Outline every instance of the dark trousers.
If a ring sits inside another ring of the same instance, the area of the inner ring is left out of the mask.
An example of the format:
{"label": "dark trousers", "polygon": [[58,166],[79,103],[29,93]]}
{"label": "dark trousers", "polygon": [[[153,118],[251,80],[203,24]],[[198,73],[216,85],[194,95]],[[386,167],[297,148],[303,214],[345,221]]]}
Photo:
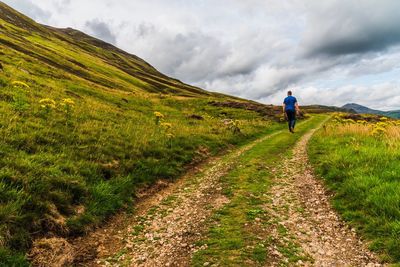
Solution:
{"label": "dark trousers", "polygon": [[294,129],[296,122],[296,112],[291,110],[287,110],[286,112],[288,121],[288,125],[289,129]]}

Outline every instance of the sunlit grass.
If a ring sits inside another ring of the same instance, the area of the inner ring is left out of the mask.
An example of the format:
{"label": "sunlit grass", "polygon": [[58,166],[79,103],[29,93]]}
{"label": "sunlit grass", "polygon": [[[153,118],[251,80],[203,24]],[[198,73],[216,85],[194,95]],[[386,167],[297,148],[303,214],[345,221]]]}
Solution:
{"label": "sunlit grass", "polygon": [[382,259],[393,262],[400,262],[400,233],[399,229],[400,215],[400,182],[399,178],[400,168],[398,161],[400,157],[400,126],[398,121],[377,117],[376,119],[357,122],[343,121],[340,117],[332,122],[323,130],[319,131],[311,141],[310,150],[310,157],[320,175],[326,180],[328,185],[336,192],[335,203],[336,208],[342,213],[343,217],[356,227],[371,243],[370,247],[381,255]]}

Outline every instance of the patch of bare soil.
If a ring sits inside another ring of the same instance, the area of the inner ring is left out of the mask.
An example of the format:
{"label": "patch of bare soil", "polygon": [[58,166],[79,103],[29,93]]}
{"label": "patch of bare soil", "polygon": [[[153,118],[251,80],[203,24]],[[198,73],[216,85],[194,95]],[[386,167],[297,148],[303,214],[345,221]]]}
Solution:
{"label": "patch of bare soil", "polygon": [[62,238],[46,238],[35,241],[31,250],[29,256],[32,259],[31,262],[33,266],[47,267],[48,266],[60,267],[69,265],[73,260],[74,254],[74,250],[70,243],[66,240]]}
{"label": "patch of bare soil", "polygon": [[[302,249],[300,254],[301,258],[294,264],[302,266],[381,266],[375,256],[367,249],[365,244],[357,235],[355,230],[346,225],[330,205],[330,196],[325,189],[321,181],[316,178],[309,163],[306,148],[308,142],[315,130],[306,134],[299,142],[293,150],[293,157],[283,160],[282,165],[277,167],[274,171],[276,177],[275,184],[270,191],[272,203],[265,206],[270,211],[277,220],[279,225],[289,231],[291,236],[295,236],[296,242]],[[281,257],[280,262],[288,262],[280,252],[273,248],[271,250]]]}

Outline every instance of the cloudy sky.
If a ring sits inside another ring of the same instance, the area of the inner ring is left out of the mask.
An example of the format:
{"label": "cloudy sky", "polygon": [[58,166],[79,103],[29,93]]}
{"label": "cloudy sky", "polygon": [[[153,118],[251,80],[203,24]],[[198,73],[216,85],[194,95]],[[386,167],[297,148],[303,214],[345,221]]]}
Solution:
{"label": "cloudy sky", "polygon": [[322,1],[290,0],[117,0],[2,0],[7,4],[42,23],[58,27],[73,27],[95,36],[143,58],[164,73],[208,90],[222,92],[267,103],[280,104],[287,89],[291,88],[301,104],[313,104],[342,105],[349,102],[355,102],[384,110],[400,108],[400,0],[326,0]]}

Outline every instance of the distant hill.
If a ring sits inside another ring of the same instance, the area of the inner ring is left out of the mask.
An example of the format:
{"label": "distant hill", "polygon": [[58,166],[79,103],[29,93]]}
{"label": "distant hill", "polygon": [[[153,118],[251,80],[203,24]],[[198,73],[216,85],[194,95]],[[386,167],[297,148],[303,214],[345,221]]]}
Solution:
{"label": "distant hill", "polygon": [[341,107],[349,110],[353,110],[358,113],[367,114],[373,114],[386,116],[394,118],[400,118],[400,110],[392,111],[383,111],[367,108],[369,107],[364,106],[354,103],[349,103]]}
{"label": "distant hill", "polygon": [[301,109],[304,110],[309,113],[317,113],[336,112],[356,113],[357,113],[356,111],[350,108],[332,106],[318,105],[305,105],[307,106],[302,106]]}

